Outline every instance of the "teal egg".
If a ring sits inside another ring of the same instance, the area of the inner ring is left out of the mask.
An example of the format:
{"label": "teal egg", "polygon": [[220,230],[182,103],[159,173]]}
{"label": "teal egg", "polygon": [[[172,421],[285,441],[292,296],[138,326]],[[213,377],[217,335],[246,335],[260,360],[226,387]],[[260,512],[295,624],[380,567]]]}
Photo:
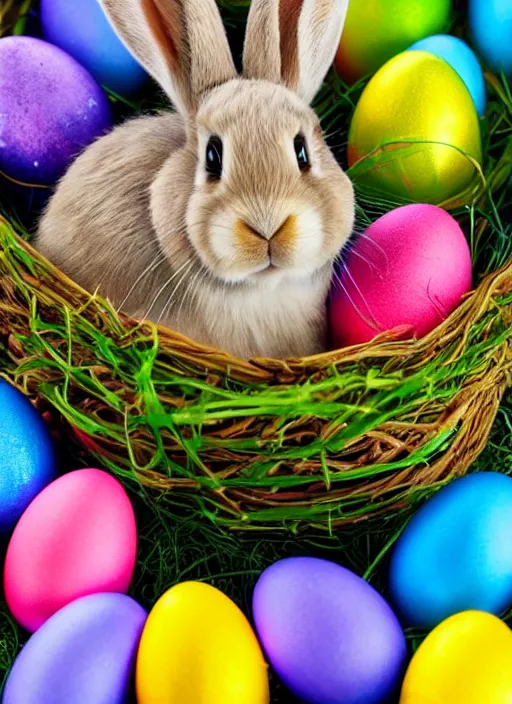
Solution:
{"label": "teal egg", "polygon": [[469,23],[472,36],[476,49],[482,56],[491,69],[496,72],[502,71],[512,77],[512,0],[469,0]]}
{"label": "teal egg", "polygon": [[463,80],[471,95],[478,113],[481,117],[485,114],[486,106],[486,92],[485,81],[482,69],[476,56],[469,46],[462,40],[454,36],[448,35],[434,35],[418,41],[411,46],[409,50],[427,51],[438,56],[451,65]]}
{"label": "teal egg", "polygon": [[461,478],[444,487],[415,514],[398,540],[390,563],[389,584],[393,602],[408,625],[430,629],[448,617],[462,611],[477,610],[499,615],[512,604],[512,479],[505,475],[491,472],[482,472]]}
{"label": "teal egg", "polygon": [[0,380],[0,538],[8,535],[24,511],[35,496],[56,477],[56,459],[53,444],[48,430],[44,422],[27,398],[4,380]]}

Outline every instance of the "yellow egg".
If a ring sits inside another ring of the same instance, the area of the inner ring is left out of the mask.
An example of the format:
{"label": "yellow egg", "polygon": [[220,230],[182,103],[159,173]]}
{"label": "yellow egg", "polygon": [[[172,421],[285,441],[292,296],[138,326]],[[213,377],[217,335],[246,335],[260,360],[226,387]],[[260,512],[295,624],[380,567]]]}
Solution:
{"label": "yellow egg", "polygon": [[414,656],[406,674],[401,693],[400,704],[512,704],[512,632],[505,623],[491,614],[475,611],[467,611],[453,616],[444,621],[429,634]]}
{"label": "yellow egg", "polygon": [[355,109],[350,128],[348,143],[349,174],[354,181],[369,189],[399,197],[405,200],[439,205],[471,188],[478,179],[478,167],[482,157],[479,119],[471,96],[461,78],[443,59],[424,51],[411,51],[402,53],[388,61],[367,84]]}
{"label": "yellow egg", "polygon": [[142,635],[137,661],[136,674],[137,702],[142,704],[269,704],[269,691],[267,667],[261,649],[248,621],[238,607],[220,591],[203,583],[185,582],[170,589],[162,596],[151,611]]}

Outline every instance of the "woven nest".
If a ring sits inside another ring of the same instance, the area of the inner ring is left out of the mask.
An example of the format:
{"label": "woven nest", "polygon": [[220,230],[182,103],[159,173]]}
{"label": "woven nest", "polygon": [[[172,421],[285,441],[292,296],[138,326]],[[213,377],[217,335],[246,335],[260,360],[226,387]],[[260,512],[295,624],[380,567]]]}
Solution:
{"label": "woven nest", "polygon": [[138,483],[185,510],[198,510],[220,524],[243,529],[284,526],[293,529],[306,525],[332,530],[344,524],[398,509],[418,494],[465,472],[484,447],[503,394],[512,381],[512,261],[484,279],[442,326],[420,341],[395,341],[385,334],[371,343],[304,359],[243,361],[196,343],[167,329],[118,316],[105,300],[87,293],[47,262],[5,223],[0,223],[0,345],[9,361],[8,372],[30,395],[43,399],[61,415],[68,438],[88,451],[125,480]]}
{"label": "woven nest", "polygon": [[[486,74],[490,101],[482,130],[486,164],[474,191],[444,205],[462,222],[472,245],[478,287],[440,327],[421,340],[402,342],[390,333],[368,344],[304,359],[243,361],[198,344],[167,329],[119,316],[104,299],[88,294],[43,259],[27,242],[4,195],[0,205],[8,219],[0,220],[0,359],[3,375],[14,381],[54,418],[66,453],[83,454],[83,462],[91,462],[91,455],[146,498],[154,511],[164,502],[175,514],[208,516],[215,524],[237,529],[283,528],[295,531],[313,526],[327,531],[374,516],[389,516],[458,475],[465,473],[485,445],[503,394],[512,383],[512,235],[508,224],[512,210],[512,90],[506,78]],[[335,156],[344,164],[347,127],[365,81],[350,88],[332,76],[315,104]],[[248,4],[246,0],[219,0],[232,41],[238,47]],[[359,225],[363,227],[396,204],[376,194],[359,194]],[[14,2],[0,34],[23,30],[32,2],[26,0],[20,10]],[[149,95],[131,106],[110,95],[117,113],[160,108]],[[463,36],[466,30],[463,19],[454,28]]]}

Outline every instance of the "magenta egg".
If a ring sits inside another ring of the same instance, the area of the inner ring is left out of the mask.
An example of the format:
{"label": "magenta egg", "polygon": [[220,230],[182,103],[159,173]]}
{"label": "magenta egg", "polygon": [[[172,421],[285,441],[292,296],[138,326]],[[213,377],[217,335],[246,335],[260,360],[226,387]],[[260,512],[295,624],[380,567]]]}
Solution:
{"label": "magenta egg", "polygon": [[3,704],[125,704],[129,700],[138,645],[147,616],[145,610],[127,595],[106,593],[87,596],[72,602],[52,616],[28,641],[19,654],[8,677],[2,700]]}
{"label": "magenta egg", "polygon": [[332,346],[336,348],[368,342],[380,333],[403,326],[403,337],[422,337],[442,322],[459,304],[463,295],[472,288],[472,270],[470,249],[461,228],[451,215],[439,207],[425,204],[413,204],[394,209],[377,220],[355,242],[347,254],[339,278],[333,282],[330,311],[330,329]]}
{"label": "magenta egg", "polygon": [[23,183],[52,186],[63,174],[73,159],[87,146],[112,126],[112,117],[107,97],[88,71],[62,50],[36,38],[21,36],[0,38],[0,162],[0,169],[7,177]]}
{"label": "magenta egg", "polygon": [[15,619],[28,631],[34,632],[54,613],[70,602],[85,595],[102,592],[126,592],[132,579],[135,564],[137,540],[135,517],[131,503],[123,487],[114,477],[98,469],[83,469],[63,475],[46,487],[31,503],[17,524],[8,546],[4,569],[4,585],[6,601]]}

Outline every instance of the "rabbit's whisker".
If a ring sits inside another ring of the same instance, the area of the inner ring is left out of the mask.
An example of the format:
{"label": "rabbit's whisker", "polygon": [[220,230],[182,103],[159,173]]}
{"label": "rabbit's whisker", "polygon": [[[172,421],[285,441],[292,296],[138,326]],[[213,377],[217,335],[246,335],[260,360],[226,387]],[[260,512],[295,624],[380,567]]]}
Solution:
{"label": "rabbit's whisker", "polygon": [[193,267],[194,261],[189,258],[185,262],[160,288],[155,295],[147,311],[144,316],[145,319],[149,318],[150,314],[157,302],[160,297],[164,292],[172,283],[175,278],[185,269],[187,274],[189,269]]}

